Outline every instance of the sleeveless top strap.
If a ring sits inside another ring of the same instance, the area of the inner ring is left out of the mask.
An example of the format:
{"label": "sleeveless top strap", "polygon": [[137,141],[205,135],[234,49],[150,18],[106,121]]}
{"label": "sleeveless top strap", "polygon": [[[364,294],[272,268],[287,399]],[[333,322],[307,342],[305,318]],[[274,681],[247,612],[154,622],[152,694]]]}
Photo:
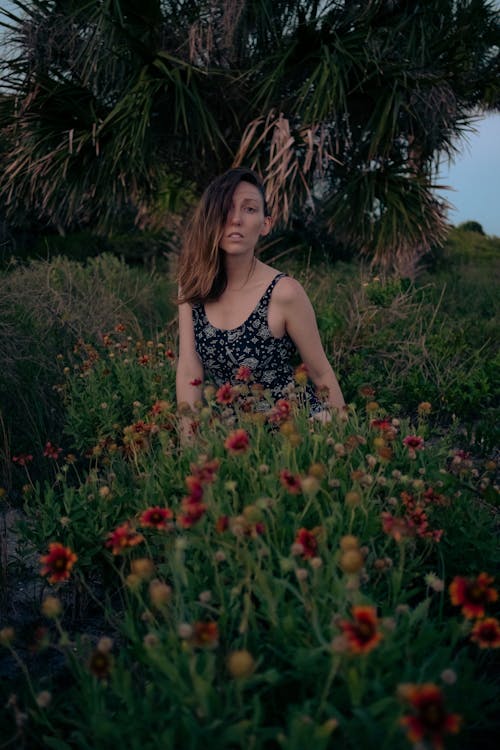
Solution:
{"label": "sleeveless top strap", "polygon": [[269,304],[271,294],[277,282],[282,278],[287,276],[287,274],[282,272],[276,275],[271,282],[263,295],[258,303],[257,308],[264,306],[267,308]]}

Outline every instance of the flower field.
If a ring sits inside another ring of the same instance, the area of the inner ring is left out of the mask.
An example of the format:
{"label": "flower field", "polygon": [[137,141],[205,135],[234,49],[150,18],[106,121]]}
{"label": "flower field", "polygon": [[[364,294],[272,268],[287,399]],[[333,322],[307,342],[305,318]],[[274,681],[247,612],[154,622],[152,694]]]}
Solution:
{"label": "flower field", "polygon": [[[64,451],[54,436],[46,436],[43,458],[46,468],[44,478],[32,472],[33,454],[24,451],[11,457],[18,477],[22,477],[24,513],[17,529],[20,548],[33,558],[38,585],[33,627],[19,629],[1,618],[0,658],[9,675],[0,688],[2,747],[95,750],[115,744],[125,748],[256,748],[294,750],[332,748],[493,748],[499,727],[499,624],[497,517],[492,499],[496,462],[458,446],[454,432],[433,429],[433,403],[417,400],[409,417],[386,408],[372,383],[361,384],[346,417],[327,423],[310,420],[301,405],[305,371],[298,366],[295,388],[265,415],[254,407],[265,395],[246,371],[239,387],[205,388],[203,405],[193,414],[174,405],[175,343],[162,336],[140,341],[118,324],[95,344],[79,341],[70,354],[60,357],[58,391],[65,408]],[[179,416],[192,418],[192,442],[181,448],[178,439]]]}

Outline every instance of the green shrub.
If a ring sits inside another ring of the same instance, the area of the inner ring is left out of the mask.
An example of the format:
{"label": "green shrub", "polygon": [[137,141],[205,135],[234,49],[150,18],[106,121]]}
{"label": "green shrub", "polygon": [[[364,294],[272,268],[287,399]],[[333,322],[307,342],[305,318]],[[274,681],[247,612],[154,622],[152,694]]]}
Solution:
{"label": "green shrub", "polygon": [[458,225],[457,229],[464,231],[472,232],[480,234],[484,236],[485,233],[481,224],[477,221],[469,220]]}
{"label": "green shrub", "polygon": [[39,451],[47,439],[59,439],[63,420],[61,400],[57,393],[60,374],[59,361],[80,339],[97,344],[105,333],[122,324],[134,335],[147,337],[172,317],[175,309],[170,301],[173,289],[169,282],[158,275],[127,267],[123,261],[111,256],[100,256],[90,260],[84,265],[61,257],[51,261],[34,261],[26,266],[15,266],[4,272],[0,289],[0,355],[2,362],[0,377],[0,401],[2,405],[2,415],[13,453]]}

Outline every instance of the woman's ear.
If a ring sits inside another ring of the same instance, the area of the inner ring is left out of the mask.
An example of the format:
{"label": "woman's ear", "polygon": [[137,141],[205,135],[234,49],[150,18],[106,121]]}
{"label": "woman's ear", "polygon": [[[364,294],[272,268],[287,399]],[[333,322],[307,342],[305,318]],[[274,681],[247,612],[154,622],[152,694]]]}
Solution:
{"label": "woman's ear", "polygon": [[260,232],[260,236],[264,236],[268,235],[271,230],[272,226],[272,220],[271,216],[265,216],[264,220],[263,227]]}

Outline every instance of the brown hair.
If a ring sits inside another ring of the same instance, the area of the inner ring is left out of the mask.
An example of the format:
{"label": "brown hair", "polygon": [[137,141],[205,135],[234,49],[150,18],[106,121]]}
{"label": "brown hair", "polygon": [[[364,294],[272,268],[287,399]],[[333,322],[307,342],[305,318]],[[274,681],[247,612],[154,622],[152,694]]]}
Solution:
{"label": "brown hair", "polygon": [[226,288],[227,278],[219,245],[230,208],[234,190],[240,182],[247,182],[257,187],[262,197],[265,217],[269,215],[262,181],[255,171],[240,167],[231,169],[216,178],[208,185],[201,198],[186,233],[179,261],[178,277],[179,293],[177,304],[188,302],[193,303],[218,299]]}

